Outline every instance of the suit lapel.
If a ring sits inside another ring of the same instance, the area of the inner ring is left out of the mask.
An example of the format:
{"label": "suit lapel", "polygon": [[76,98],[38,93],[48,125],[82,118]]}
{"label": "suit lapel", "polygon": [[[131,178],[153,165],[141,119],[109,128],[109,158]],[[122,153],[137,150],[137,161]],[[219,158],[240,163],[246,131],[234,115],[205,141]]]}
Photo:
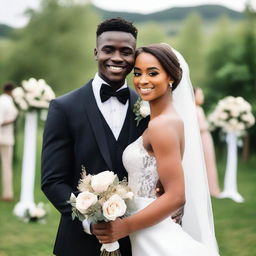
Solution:
{"label": "suit lapel", "polygon": [[112,164],[109,150],[107,142],[106,137],[105,131],[103,127],[99,109],[96,102],[93,92],[92,87],[92,81],[90,81],[84,88],[83,93],[84,91],[83,100],[83,104],[91,126],[93,132],[98,145],[101,153],[106,163],[110,170],[112,170]]}

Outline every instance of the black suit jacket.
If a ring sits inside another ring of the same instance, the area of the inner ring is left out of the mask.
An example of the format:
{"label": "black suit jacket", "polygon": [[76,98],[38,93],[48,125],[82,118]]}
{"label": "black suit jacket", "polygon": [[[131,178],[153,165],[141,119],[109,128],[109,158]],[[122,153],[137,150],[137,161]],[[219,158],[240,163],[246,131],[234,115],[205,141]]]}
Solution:
{"label": "black suit jacket", "polygon": [[[61,214],[61,218],[54,249],[55,254],[61,256],[99,256],[100,245],[95,236],[86,234],[83,230],[81,222],[76,219],[72,222],[71,213],[71,206],[66,202],[69,200],[71,193],[76,193],[78,182],[81,177],[81,166],[84,165],[87,171],[92,174],[96,174],[105,170],[112,170],[112,164],[107,142],[100,115],[92,89],[92,80],[89,83],[82,87],[56,99],[51,102],[45,127],[44,133],[42,155],[42,189],[48,198]],[[135,116],[132,110],[133,106],[137,99],[136,93],[130,89],[130,95],[128,113],[131,116],[129,126],[128,145],[138,138],[146,128],[148,120],[141,121],[139,126],[136,128]],[[120,241],[121,248],[128,252],[127,245],[127,241]],[[128,256],[131,254],[123,252],[123,254]]]}

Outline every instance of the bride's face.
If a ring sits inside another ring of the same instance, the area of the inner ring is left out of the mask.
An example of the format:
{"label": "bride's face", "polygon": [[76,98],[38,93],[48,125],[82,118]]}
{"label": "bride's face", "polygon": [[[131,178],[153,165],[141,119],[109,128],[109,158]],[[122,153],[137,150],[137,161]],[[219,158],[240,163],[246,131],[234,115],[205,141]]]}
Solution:
{"label": "bride's face", "polygon": [[143,52],[137,56],[135,61],[134,74],[133,80],[136,90],[142,99],[146,101],[151,101],[156,99],[164,95],[170,91],[169,86],[171,79],[162,66],[158,59],[151,54]]}

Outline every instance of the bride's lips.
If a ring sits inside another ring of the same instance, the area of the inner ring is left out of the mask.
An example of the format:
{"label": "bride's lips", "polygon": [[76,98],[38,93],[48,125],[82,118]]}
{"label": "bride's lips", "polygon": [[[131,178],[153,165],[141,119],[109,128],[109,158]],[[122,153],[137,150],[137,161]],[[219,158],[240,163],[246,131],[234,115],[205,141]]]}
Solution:
{"label": "bride's lips", "polygon": [[151,93],[154,88],[155,87],[138,87],[139,90],[142,95],[147,95]]}

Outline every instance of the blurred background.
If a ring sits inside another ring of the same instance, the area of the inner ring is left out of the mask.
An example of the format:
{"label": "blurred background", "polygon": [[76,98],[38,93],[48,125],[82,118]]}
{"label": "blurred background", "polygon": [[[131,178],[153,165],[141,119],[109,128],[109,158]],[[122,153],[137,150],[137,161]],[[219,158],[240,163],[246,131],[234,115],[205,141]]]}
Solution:
{"label": "blurred background", "polygon": [[[94,76],[96,69],[96,65],[93,55],[97,24],[104,19],[119,16],[134,22],[139,31],[138,38],[138,46],[161,42],[167,43],[181,52],[189,64],[192,82],[194,87],[201,87],[205,95],[205,101],[204,108],[206,113],[210,113],[218,100],[228,95],[241,96],[251,104],[255,116],[256,112],[256,22],[255,1],[185,1],[141,1],[134,1],[96,0],[92,1],[74,0],[30,0],[25,1],[11,0],[0,0],[0,85],[8,81],[13,81],[16,85],[20,85],[21,81],[33,77],[37,79],[42,78],[53,88],[57,96],[79,87]],[[256,130],[253,126],[242,140],[244,145],[239,148],[238,184],[240,193],[245,197],[245,203],[237,204],[227,199],[213,199],[216,233],[222,256],[251,256],[256,255],[256,150],[255,146],[256,136]],[[57,211],[49,205],[49,212],[46,224],[24,223],[13,216],[12,212],[15,202],[0,202],[0,256],[42,256],[51,255],[59,217]],[[15,201],[19,200],[22,156],[24,119],[21,114],[16,123],[16,138],[14,162]],[[222,187],[226,161],[226,147],[217,130],[213,134],[215,143],[220,184]],[[37,167],[35,195],[36,201],[48,202],[40,190],[40,161],[42,133],[44,122],[40,121],[38,133]]]}

